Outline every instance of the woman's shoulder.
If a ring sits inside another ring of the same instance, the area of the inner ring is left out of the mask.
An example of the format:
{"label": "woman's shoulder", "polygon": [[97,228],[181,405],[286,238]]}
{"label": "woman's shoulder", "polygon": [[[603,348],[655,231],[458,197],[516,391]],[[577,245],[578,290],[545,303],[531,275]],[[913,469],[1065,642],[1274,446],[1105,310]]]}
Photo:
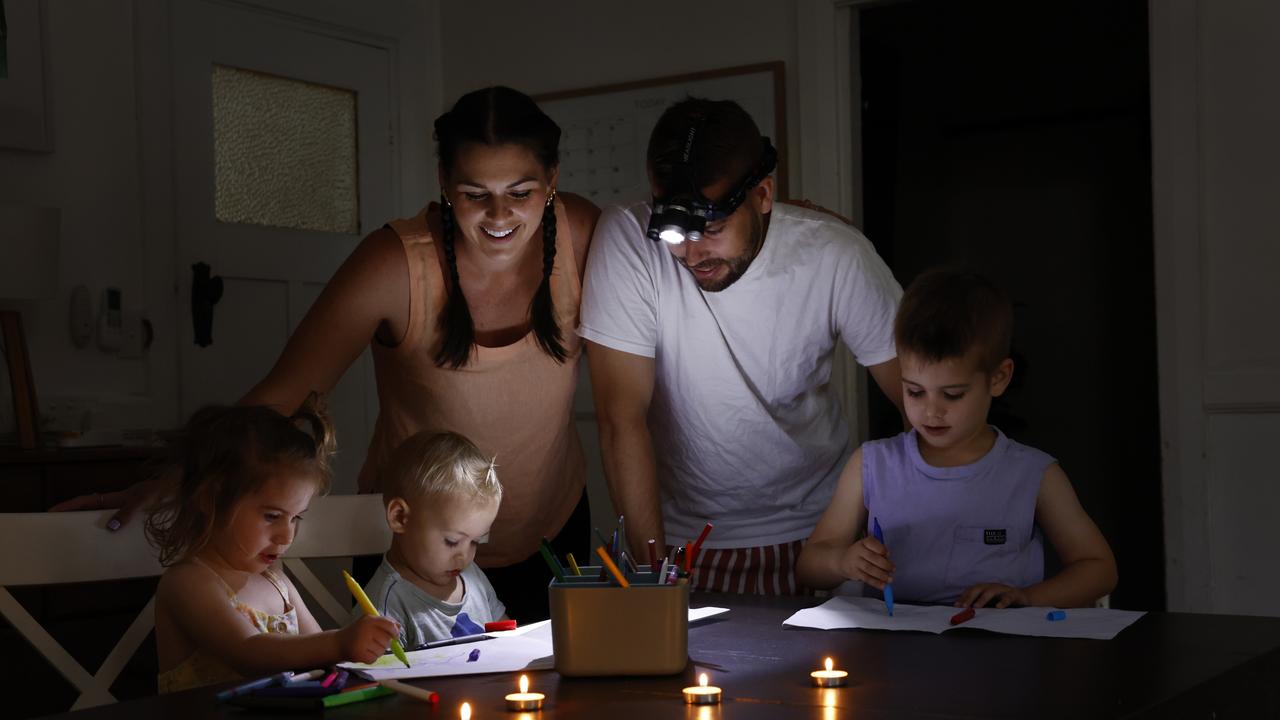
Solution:
{"label": "woman's shoulder", "polygon": [[599,208],[589,200],[577,194],[566,192],[559,193],[566,217],[571,228],[574,250],[579,266],[580,276],[585,267],[585,262],[595,228],[601,212]]}

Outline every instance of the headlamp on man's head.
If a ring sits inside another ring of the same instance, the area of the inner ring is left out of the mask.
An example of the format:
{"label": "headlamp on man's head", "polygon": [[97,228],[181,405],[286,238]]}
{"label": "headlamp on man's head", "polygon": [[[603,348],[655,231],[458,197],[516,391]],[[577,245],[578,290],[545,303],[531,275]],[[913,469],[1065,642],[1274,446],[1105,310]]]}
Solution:
{"label": "headlamp on man's head", "polygon": [[712,202],[701,193],[693,176],[692,167],[685,162],[685,171],[677,181],[679,186],[662,197],[653,197],[653,210],[646,233],[651,240],[679,244],[687,240],[696,241],[701,239],[707,223],[724,219],[733,214],[745,200],[749,192],[775,169],[777,161],[777,153],[767,138],[762,138],[763,150],[760,162],[732,191],[725,199],[718,203]]}

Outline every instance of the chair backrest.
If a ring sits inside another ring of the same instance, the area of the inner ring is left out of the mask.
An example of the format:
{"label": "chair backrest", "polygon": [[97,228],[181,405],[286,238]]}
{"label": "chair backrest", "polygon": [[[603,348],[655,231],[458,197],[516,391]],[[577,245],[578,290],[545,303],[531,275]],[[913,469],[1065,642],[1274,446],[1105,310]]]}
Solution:
{"label": "chair backrest", "polygon": [[[108,689],[154,626],[154,597],[150,600],[93,675],[86,671],[7,590],[12,587],[54,585],[159,576],[164,570],[144,535],[143,523],[139,517],[116,532],[107,532],[104,527],[115,511],[52,513],[0,513],[0,608],[0,612],[80,693],[73,710],[116,701]],[[295,541],[286,553],[282,563],[337,625],[345,623],[351,605],[338,602],[304,562],[305,558],[335,558],[385,552],[391,542],[380,495],[318,497],[313,500]]]}
{"label": "chair backrest", "polygon": [[[345,601],[339,602],[324,584],[302,560],[310,558],[340,558],[358,555],[382,554],[389,548],[392,534],[387,524],[381,495],[359,495],[329,496],[313,500],[295,540],[284,555],[283,564],[296,580],[315,600],[316,609],[322,610],[337,626],[346,625],[352,604],[344,589],[339,590]],[[335,587],[344,587],[334,577]]]}

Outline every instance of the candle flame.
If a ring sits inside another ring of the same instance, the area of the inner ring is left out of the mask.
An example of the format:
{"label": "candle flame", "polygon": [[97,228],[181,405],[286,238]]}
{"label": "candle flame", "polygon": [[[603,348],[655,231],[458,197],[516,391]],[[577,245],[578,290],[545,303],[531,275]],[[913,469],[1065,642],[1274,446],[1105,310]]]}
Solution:
{"label": "candle flame", "polygon": [[460,707],[460,716],[461,720],[470,720],[471,716],[471,705],[467,702],[463,702]]}
{"label": "candle flame", "polygon": [[529,683],[526,675],[521,675],[519,681],[519,688],[521,693],[523,694],[528,692]]}
{"label": "candle flame", "polygon": [[708,677],[706,673],[702,673],[699,677],[699,685],[702,687],[706,687],[708,684]]}
{"label": "candle flame", "polygon": [[825,667],[826,671],[830,672],[833,668],[833,659],[829,657],[825,659]]}

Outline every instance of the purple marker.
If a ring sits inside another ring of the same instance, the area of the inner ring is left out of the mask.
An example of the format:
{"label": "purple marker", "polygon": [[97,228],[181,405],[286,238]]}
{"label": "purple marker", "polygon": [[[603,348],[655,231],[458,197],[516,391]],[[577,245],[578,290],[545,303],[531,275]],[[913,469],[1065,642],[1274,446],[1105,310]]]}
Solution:
{"label": "purple marker", "polygon": [[474,662],[478,660],[480,656],[481,649],[477,648],[471,651],[466,662]]}

